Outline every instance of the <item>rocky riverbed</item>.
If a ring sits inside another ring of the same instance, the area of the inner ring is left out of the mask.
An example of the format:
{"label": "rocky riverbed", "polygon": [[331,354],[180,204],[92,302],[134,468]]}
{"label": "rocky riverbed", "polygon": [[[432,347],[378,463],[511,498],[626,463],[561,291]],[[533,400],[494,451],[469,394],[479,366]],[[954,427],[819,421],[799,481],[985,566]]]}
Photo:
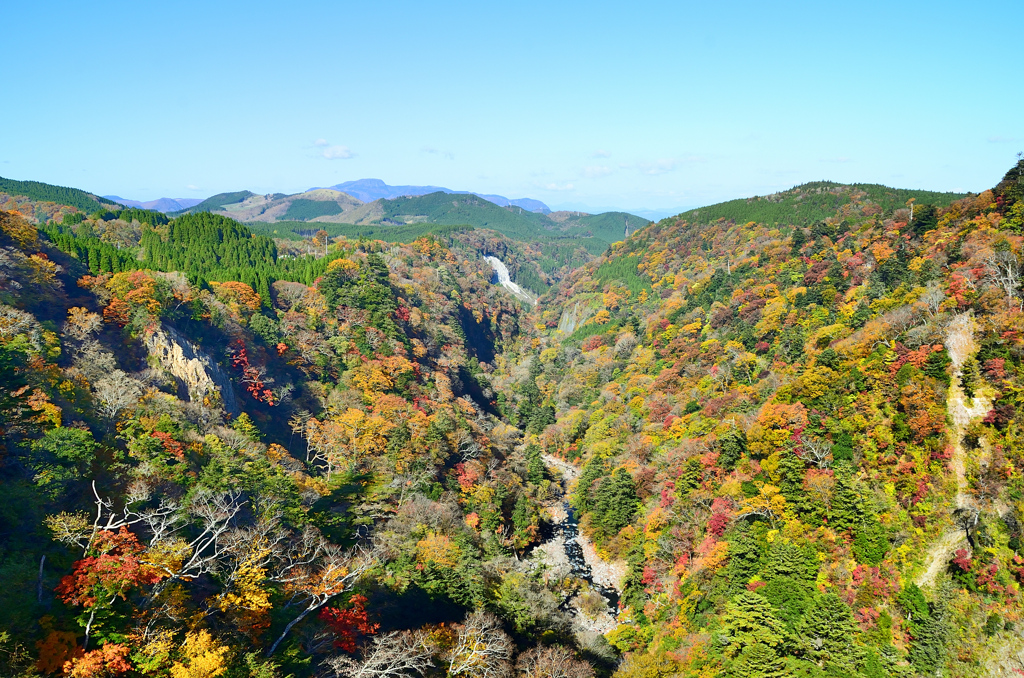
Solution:
{"label": "rocky riverbed", "polygon": [[567,596],[563,607],[575,617],[577,625],[585,630],[606,633],[617,626],[616,616],[621,584],[626,572],[625,563],[607,562],[599,556],[592,542],[580,532],[574,511],[568,504],[567,495],[580,471],[573,466],[552,456],[545,456],[545,462],[554,473],[556,480],[552,499],[544,506],[553,527],[544,542],[534,549],[532,556],[537,566],[547,567],[550,577],[560,580],[570,577],[580,582],[579,592]]}

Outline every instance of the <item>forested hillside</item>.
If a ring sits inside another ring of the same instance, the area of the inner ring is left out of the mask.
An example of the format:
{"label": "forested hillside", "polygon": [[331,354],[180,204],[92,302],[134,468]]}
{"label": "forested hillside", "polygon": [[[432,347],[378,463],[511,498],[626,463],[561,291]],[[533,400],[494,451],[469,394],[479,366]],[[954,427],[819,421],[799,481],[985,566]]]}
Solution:
{"label": "forested hillside", "polygon": [[[143,258],[119,271],[91,271],[75,244],[105,242],[93,232],[53,231],[54,246],[19,214],[2,213],[3,253],[10,262],[0,279],[0,350],[5,529],[0,564],[6,582],[0,607],[3,674],[265,676],[356,672],[363,662],[414,661],[421,667],[512,665],[517,655],[585,665],[572,656],[573,634],[556,596],[515,557],[539,538],[538,478],[529,481],[517,431],[496,419],[489,377],[498,354],[511,348],[520,333],[521,306],[489,281],[490,269],[479,257],[469,260],[429,237],[404,246],[373,242],[334,244],[327,257],[274,262],[274,244],[219,216],[197,215],[143,228]],[[265,297],[244,282],[210,280],[216,270],[243,270],[258,265],[276,273]],[[532,650],[541,638],[555,646]]]}
{"label": "forested hillside", "polygon": [[[1024,342],[1024,162],[991,191],[967,196],[824,184],[804,185],[765,201],[736,201],[635,228],[629,215],[541,215],[544,238],[461,225],[458,212],[477,197],[444,195],[451,224],[376,224],[363,233],[284,221],[254,230],[220,213],[170,215],[113,206],[89,210],[27,197],[0,210],[0,519],[0,676],[227,678],[518,676],[523,678],[824,676],[850,678],[1011,675],[1024,648],[1021,443]],[[498,256],[522,284],[544,294],[534,310],[495,285],[485,255]],[[609,246],[621,220],[630,237]],[[394,238],[375,229],[407,229]]]}
{"label": "forested hillside", "polygon": [[364,203],[344,193],[329,189],[314,189],[304,193],[292,195],[256,195],[248,191],[219,194],[174,216],[210,212],[244,222],[261,233],[272,233],[281,238],[307,237],[322,227],[330,236],[368,237],[407,242],[440,226],[462,226],[496,231],[519,242],[550,242],[552,247],[564,249],[568,240],[579,241],[569,246],[582,246],[594,255],[602,253],[608,245],[647,225],[647,220],[627,213],[611,212],[594,215],[576,212],[539,213],[515,206],[500,206],[481,196],[441,192],[376,200]]}
{"label": "forested hillside", "polygon": [[901,189],[895,189],[875,184],[860,184],[844,185],[831,182],[811,182],[774,194],[730,201],[691,211],[679,216],[703,223],[711,223],[723,218],[738,222],[753,221],[769,225],[799,225],[807,227],[818,221],[834,216],[841,208],[852,203],[870,203],[877,209],[890,212],[905,206],[911,201],[934,208],[946,207],[954,201],[963,198],[963,194]]}
{"label": "forested hillside", "polygon": [[1020,438],[1024,367],[1022,263],[1024,161],[994,189],[953,201],[956,196],[828,185],[798,187],[768,202],[738,201],[664,220],[617,244],[606,256],[578,270],[541,299],[536,347],[498,381],[502,415],[530,433],[526,441],[581,468],[572,501],[601,553],[624,566],[619,624],[606,638],[627,657],[617,676],[816,676],[1009,675],[1024,644],[1020,629],[1024,564],[1020,551],[1024,488]]}
{"label": "forested hillside", "polygon": [[0,177],[0,194],[5,194],[13,198],[24,197],[36,202],[51,203],[73,207],[84,212],[91,212],[104,207],[113,207],[117,204],[105,198],[93,195],[77,189],[52,185],[33,181],[18,181]]}

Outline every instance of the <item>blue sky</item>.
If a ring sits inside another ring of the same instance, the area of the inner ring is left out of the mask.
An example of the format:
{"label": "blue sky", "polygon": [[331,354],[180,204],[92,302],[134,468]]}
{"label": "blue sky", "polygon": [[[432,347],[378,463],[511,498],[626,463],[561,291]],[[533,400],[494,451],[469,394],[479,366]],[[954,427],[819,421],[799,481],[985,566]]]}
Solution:
{"label": "blue sky", "polygon": [[723,2],[528,2],[514,3],[345,2],[7,3],[0,57],[5,67],[5,103],[0,112],[0,176],[50,182],[128,198],[201,197],[228,190],[292,192],[364,177],[540,199],[555,207],[671,210],[779,190],[809,180],[859,181],[938,190],[982,190],[996,183],[1024,147],[1024,89],[1018,81],[1023,2]]}

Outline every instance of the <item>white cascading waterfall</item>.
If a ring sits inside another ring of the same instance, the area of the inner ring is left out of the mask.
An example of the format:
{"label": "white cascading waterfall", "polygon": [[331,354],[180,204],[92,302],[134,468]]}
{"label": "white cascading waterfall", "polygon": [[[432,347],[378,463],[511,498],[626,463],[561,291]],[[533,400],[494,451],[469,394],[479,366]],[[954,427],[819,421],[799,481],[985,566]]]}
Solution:
{"label": "white cascading waterfall", "polygon": [[501,260],[496,257],[488,255],[484,258],[490,265],[497,275],[499,283],[511,292],[516,297],[533,305],[537,303],[536,298],[529,292],[525,290],[511,280],[507,267]]}

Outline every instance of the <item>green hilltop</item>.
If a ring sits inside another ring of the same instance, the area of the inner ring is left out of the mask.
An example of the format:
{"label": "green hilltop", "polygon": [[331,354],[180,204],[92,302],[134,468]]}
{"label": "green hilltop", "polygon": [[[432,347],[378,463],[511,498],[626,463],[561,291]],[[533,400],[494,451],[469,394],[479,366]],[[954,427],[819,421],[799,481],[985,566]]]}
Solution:
{"label": "green hilltop", "polygon": [[422,196],[406,197],[379,201],[381,213],[375,221],[397,223],[412,223],[425,222],[450,225],[465,224],[497,231],[513,239],[526,240],[541,238],[594,238],[608,244],[624,239],[627,221],[631,232],[647,225],[649,221],[637,216],[621,212],[612,212],[595,215],[560,212],[549,215],[527,211],[516,207],[501,207],[479,196],[438,192]]}
{"label": "green hilltop", "polygon": [[57,186],[35,181],[20,181],[0,177],[0,193],[4,193],[14,196],[23,196],[37,202],[49,202],[74,207],[85,212],[92,212],[101,208],[117,206],[117,203],[75,188]]}
{"label": "green hilltop", "polygon": [[767,195],[729,201],[684,212],[674,218],[703,223],[712,223],[721,219],[738,223],[756,222],[767,224],[808,226],[813,223],[835,215],[842,207],[853,202],[876,204],[885,214],[906,206],[909,199],[914,199],[917,206],[930,205],[937,208],[947,206],[967,195],[963,193],[941,192],[892,188],[877,184],[843,184],[827,181],[805,183],[788,190]]}
{"label": "green hilltop", "polygon": [[650,221],[621,211],[594,215],[578,212],[535,213],[518,207],[503,207],[473,194],[436,193],[377,200],[365,203],[342,192],[326,189],[315,189],[303,193],[291,195],[277,194],[263,196],[247,191],[221,193],[175,215],[212,212],[250,224],[255,230],[287,239],[308,237],[322,228],[333,236],[370,237],[396,241],[408,241],[433,230],[422,225],[467,227],[492,230],[518,241],[545,241],[553,239],[586,240],[585,249],[599,255],[610,244],[647,225]]}
{"label": "green hilltop", "polygon": [[256,194],[249,191],[245,190],[244,191],[230,192],[217,194],[190,208],[173,213],[173,215],[206,212],[214,212],[222,209],[227,205],[237,203]]}

